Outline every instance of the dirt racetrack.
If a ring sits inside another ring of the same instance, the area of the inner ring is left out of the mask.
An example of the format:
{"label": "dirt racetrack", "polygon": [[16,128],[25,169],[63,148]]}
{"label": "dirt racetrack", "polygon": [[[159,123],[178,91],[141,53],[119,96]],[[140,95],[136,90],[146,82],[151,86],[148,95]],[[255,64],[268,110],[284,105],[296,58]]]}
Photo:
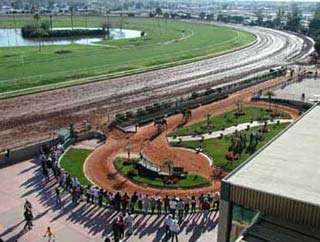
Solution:
{"label": "dirt racetrack", "polygon": [[257,41],[251,46],[231,53],[189,64],[113,79],[77,86],[12,98],[0,100],[0,151],[7,148],[11,149],[52,137],[54,131],[71,123],[78,124],[87,120],[94,125],[103,122],[108,122],[107,116],[122,111],[136,108],[152,103],[176,98],[191,92],[226,84],[254,76],[266,71],[271,67],[292,63],[302,59],[312,51],[313,45],[312,40],[280,31],[256,27],[231,26],[253,33],[257,37]]}

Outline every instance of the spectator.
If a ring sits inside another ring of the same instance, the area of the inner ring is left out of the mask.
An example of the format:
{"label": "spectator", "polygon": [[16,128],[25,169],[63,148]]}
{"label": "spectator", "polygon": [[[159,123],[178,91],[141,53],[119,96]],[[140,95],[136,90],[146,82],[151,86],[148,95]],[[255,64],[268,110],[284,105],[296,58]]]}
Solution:
{"label": "spectator", "polygon": [[167,214],[169,209],[169,198],[167,194],[164,200],[164,206],[165,214]]}
{"label": "spectator", "polygon": [[202,209],[204,214],[203,215],[203,221],[204,223],[208,222],[209,211],[210,207],[210,203],[209,203],[207,198],[204,198],[203,202],[202,203]]}
{"label": "spectator", "polygon": [[156,206],[156,201],[154,197],[151,197],[150,202],[151,213],[153,216]]}
{"label": "spectator", "polygon": [[170,226],[170,230],[171,234],[172,242],[174,241],[175,238],[176,240],[176,242],[178,242],[178,234],[180,231],[180,227],[177,220],[175,219],[173,219]]}
{"label": "spectator", "polygon": [[165,227],[165,237],[171,236],[170,229],[171,224],[173,220],[172,216],[170,213],[165,219],[164,223]]}
{"label": "spectator", "polygon": [[86,189],[85,195],[86,197],[86,202],[89,203],[90,203],[91,199],[91,191],[90,193],[91,189],[90,185],[88,185]]}
{"label": "spectator", "polygon": [[132,215],[129,213],[128,213],[125,218],[125,224],[127,229],[127,233],[129,236],[133,234],[133,223],[134,219]]}
{"label": "spectator", "polygon": [[44,167],[42,170],[45,181],[45,182],[49,182],[50,178],[49,177],[49,173],[48,168]]}
{"label": "spectator", "polygon": [[24,231],[26,229],[31,230],[33,226],[32,222],[33,218],[33,215],[31,210],[27,209],[24,212],[24,218],[26,222],[24,227]]}
{"label": "spectator", "polygon": [[141,196],[139,196],[138,199],[138,204],[137,202],[138,208],[141,212],[143,208],[143,204]]}
{"label": "spectator", "polygon": [[118,217],[113,223],[112,228],[113,233],[114,241],[119,241],[120,239],[120,230],[118,221]]}
{"label": "spectator", "polygon": [[50,227],[47,227],[46,234],[45,232],[44,237],[47,237],[48,238],[48,242],[53,242],[54,240],[55,235],[53,233]]}
{"label": "spectator", "polygon": [[144,214],[147,214],[149,210],[150,204],[150,200],[148,196],[149,195],[146,195],[143,200],[143,206]]}
{"label": "spectator", "polygon": [[62,207],[62,203],[61,198],[60,191],[58,187],[55,188],[56,198],[56,205],[59,209],[60,208]]}
{"label": "spectator", "polygon": [[121,240],[124,236],[125,232],[125,223],[122,216],[120,215],[118,218],[117,224],[118,222],[119,234]]}
{"label": "spectator", "polygon": [[115,208],[117,211],[120,211],[121,205],[121,196],[119,192],[117,192],[114,198],[114,202]]}
{"label": "spectator", "polygon": [[160,197],[158,197],[157,201],[156,199],[157,213],[159,217],[161,214],[162,206],[162,202]]}
{"label": "spectator", "polygon": [[178,199],[176,199],[177,201],[177,205],[178,215],[178,219],[179,223],[181,222],[183,218],[184,208],[185,205],[183,199],[176,198]]}
{"label": "spectator", "polygon": [[135,206],[138,200],[138,197],[137,192],[133,192],[135,193],[131,196],[130,207],[132,214],[135,210]]}
{"label": "spectator", "polygon": [[196,200],[195,196],[192,196],[191,201],[191,211],[192,213],[196,213]]}
{"label": "spectator", "polygon": [[184,203],[185,201],[185,208],[184,206],[185,210],[185,214],[188,214],[190,209],[190,197],[186,197],[188,198],[185,198]]}
{"label": "spectator", "polygon": [[94,199],[92,200],[94,200],[94,204],[98,204],[99,198],[99,189],[96,187],[94,187],[93,192]]}
{"label": "spectator", "polygon": [[176,208],[177,203],[175,199],[173,197],[171,200],[170,198],[169,205],[170,213],[172,214],[173,218],[175,218]]}
{"label": "spectator", "polygon": [[125,193],[122,198],[122,207],[123,213],[126,213],[127,211],[127,209],[129,201],[129,195],[128,197],[127,193]]}
{"label": "spectator", "polygon": [[31,212],[32,208],[32,204],[27,200],[26,200],[24,205],[24,209],[26,210],[30,210]]}
{"label": "spectator", "polygon": [[98,197],[98,201],[99,207],[102,207],[103,205],[103,197],[104,193],[103,189],[100,189],[99,192]]}

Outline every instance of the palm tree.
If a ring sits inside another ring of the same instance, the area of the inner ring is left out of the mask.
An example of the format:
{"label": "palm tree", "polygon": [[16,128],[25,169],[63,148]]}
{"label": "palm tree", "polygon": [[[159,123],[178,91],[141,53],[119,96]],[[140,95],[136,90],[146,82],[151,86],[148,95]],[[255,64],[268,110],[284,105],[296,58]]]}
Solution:
{"label": "palm tree", "polygon": [[274,94],[271,90],[267,92],[266,95],[268,96],[269,106],[269,111],[271,111],[272,99],[272,98],[274,95]]}

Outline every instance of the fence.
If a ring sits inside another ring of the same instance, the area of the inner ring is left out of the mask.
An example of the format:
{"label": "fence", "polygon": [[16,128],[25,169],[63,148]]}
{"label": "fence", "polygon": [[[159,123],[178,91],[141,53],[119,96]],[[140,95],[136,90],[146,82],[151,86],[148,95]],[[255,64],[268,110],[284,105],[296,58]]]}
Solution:
{"label": "fence", "polygon": [[228,97],[230,94],[238,91],[280,76],[286,72],[286,66],[275,71],[269,72],[259,76],[243,80],[239,82],[226,85],[222,87],[218,87],[197,93],[195,92],[190,96],[186,98],[181,98],[178,100],[158,103],[138,109],[135,113],[130,111],[125,113],[121,113],[117,114],[115,120],[111,123],[110,127],[117,127],[123,130],[129,126],[142,125],[153,121],[159,119],[176,114],[181,112],[199,107],[199,106],[208,104]]}

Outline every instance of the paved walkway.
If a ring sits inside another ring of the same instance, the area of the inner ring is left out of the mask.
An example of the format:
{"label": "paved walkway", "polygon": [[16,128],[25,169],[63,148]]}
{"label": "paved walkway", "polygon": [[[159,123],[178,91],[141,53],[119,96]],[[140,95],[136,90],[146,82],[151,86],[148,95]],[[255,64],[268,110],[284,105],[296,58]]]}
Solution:
{"label": "paved walkway", "polygon": [[[181,140],[182,142],[187,141],[197,141],[203,139],[205,140],[210,139],[218,138],[222,133],[224,136],[232,134],[237,130],[240,131],[246,130],[249,125],[250,127],[251,128],[264,126],[264,122],[255,121],[251,123],[250,122],[246,123],[239,124],[238,126],[234,126],[227,128],[224,130],[217,131],[210,133],[212,134],[206,133],[207,134],[197,135],[179,136],[174,138],[172,137],[168,137],[168,141],[171,143],[172,142],[177,142]],[[275,124],[279,121],[281,123],[291,123],[295,120],[291,119],[277,119],[273,121],[267,121],[267,125],[270,125]]]}
{"label": "paved walkway", "polygon": [[[41,168],[32,161],[28,161],[5,168],[0,169],[0,237],[6,241],[36,242],[47,241],[43,237],[47,226],[51,226],[56,236],[56,242],[86,242],[103,241],[104,237],[110,233],[112,220],[118,215],[114,212],[83,203],[75,207],[71,204],[70,197],[66,195],[63,197],[64,205],[63,209],[59,210],[56,209],[54,203],[53,181],[46,184],[41,181]],[[212,242],[216,241],[217,231],[217,218],[212,212],[209,223],[203,224],[201,214],[189,215],[182,224],[182,231],[179,236],[179,241],[202,242],[208,241]],[[140,215],[135,217],[135,226],[134,235],[123,241],[140,241],[151,242],[164,241],[163,216],[142,216]],[[23,205],[26,198],[33,204],[33,208],[35,219],[33,229],[26,233],[23,230],[24,223],[23,218]]]}

